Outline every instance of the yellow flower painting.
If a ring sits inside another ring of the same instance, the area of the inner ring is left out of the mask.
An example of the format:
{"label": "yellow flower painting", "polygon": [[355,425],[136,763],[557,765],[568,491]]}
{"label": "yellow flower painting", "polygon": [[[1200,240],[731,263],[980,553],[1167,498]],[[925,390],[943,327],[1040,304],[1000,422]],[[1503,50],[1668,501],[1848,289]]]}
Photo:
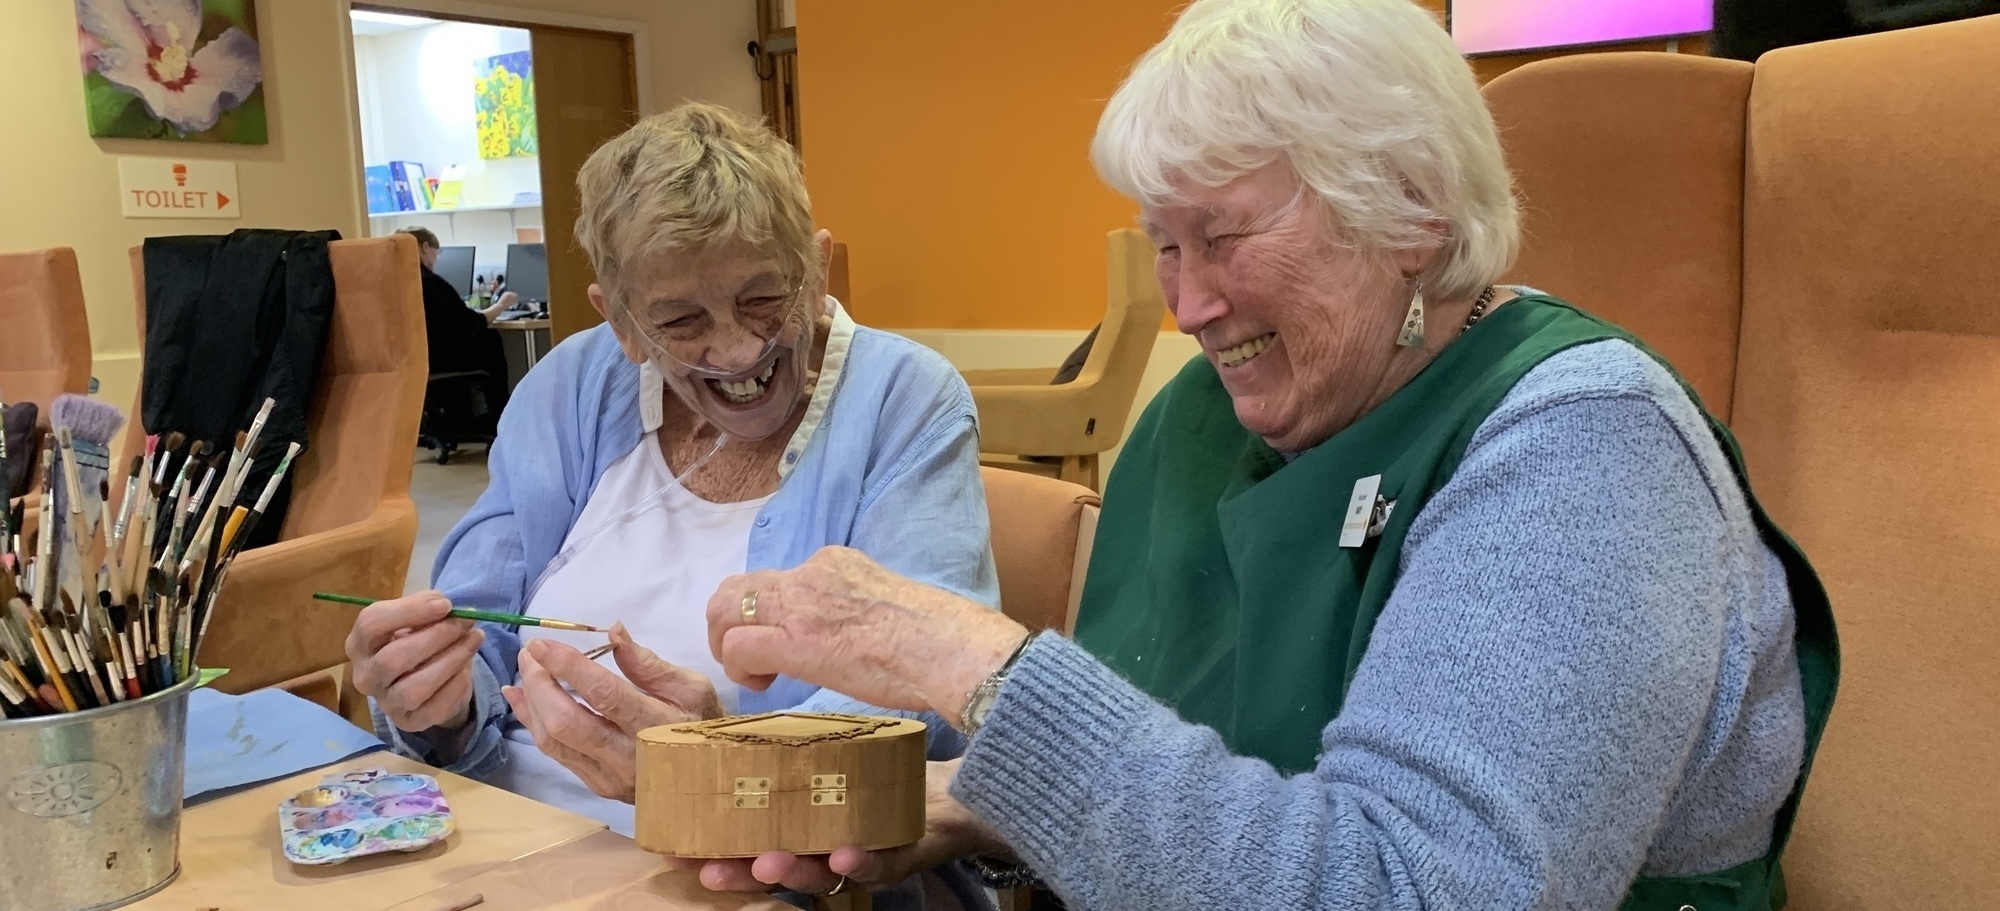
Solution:
{"label": "yellow flower painting", "polygon": [[474,83],[479,155],[484,159],[537,156],[538,150],[534,84],[529,51],[494,56],[478,63]]}

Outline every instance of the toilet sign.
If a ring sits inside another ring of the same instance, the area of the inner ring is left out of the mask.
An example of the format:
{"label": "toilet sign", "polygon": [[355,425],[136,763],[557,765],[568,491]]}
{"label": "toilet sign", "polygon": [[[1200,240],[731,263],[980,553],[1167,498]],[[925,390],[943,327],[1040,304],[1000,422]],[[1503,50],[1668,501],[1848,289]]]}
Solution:
{"label": "toilet sign", "polygon": [[236,163],[211,161],[156,158],[119,158],[120,191],[124,216],[130,218],[241,218]]}

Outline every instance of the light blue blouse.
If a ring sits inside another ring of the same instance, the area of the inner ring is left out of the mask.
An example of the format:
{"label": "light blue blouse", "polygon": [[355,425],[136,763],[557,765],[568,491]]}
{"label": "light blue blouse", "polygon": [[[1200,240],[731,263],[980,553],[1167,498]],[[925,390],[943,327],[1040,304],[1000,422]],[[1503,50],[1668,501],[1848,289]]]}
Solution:
{"label": "light blue blouse", "polygon": [[[855,325],[829,297],[835,322],[815,399],[783,459],[783,482],[755,520],[747,555],[748,570],[791,568],[829,544],[856,548],[897,573],[997,607],[999,597],[982,483],[973,402],[964,380],[941,355],[899,336]],[[455,604],[519,614],[609,465],[635,448],[658,417],[642,414],[641,368],[627,360],[609,326],[601,325],[565,340],[542,359],[513,392],[488,459],[490,485],[445,540],[433,570],[433,585]],[[520,641],[513,627],[483,623],[487,638],[474,665],[474,722],[478,727],[446,770],[478,777],[490,775],[503,763],[502,732],[512,715],[498,688],[516,679]],[[764,693],[744,693],[739,710],[748,713],[794,708],[890,714],[782,677]],[[435,762],[432,745],[389,724],[377,711],[377,727],[400,753]],[[955,757],[963,742],[941,719],[930,718],[933,758]]]}

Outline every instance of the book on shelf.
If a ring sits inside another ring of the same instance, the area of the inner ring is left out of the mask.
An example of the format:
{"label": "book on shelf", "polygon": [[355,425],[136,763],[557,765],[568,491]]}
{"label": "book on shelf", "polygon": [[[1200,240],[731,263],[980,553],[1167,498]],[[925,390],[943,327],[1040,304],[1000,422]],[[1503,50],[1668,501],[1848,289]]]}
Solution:
{"label": "book on shelf", "polygon": [[389,165],[398,211],[425,211],[431,207],[422,163],[407,161],[392,161]]}
{"label": "book on shelf", "polygon": [[367,197],[367,208],[370,213],[390,213],[398,210],[397,199],[394,191],[390,166],[385,164],[364,167],[364,179]]}
{"label": "book on shelf", "polygon": [[461,204],[463,193],[463,184],[466,168],[462,165],[447,165],[442,169],[440,177],[435,179],[435,192],[433,200],[434,208],[455,208]]}

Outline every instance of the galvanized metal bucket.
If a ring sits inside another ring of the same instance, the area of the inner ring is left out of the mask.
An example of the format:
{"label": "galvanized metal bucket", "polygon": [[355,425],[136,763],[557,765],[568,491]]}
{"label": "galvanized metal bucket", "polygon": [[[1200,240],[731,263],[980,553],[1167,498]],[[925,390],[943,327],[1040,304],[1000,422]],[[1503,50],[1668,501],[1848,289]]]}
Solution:
{"label": "galvanized metal bucket", "polygon": [[197,683],[197,674],[171,688],[133,701],[71,714],[0,721],[0,911],[93,911],[117,907],[154,893],[171,882],[179,872],[177,849],[183,796],[186,724],[189,696]]}

